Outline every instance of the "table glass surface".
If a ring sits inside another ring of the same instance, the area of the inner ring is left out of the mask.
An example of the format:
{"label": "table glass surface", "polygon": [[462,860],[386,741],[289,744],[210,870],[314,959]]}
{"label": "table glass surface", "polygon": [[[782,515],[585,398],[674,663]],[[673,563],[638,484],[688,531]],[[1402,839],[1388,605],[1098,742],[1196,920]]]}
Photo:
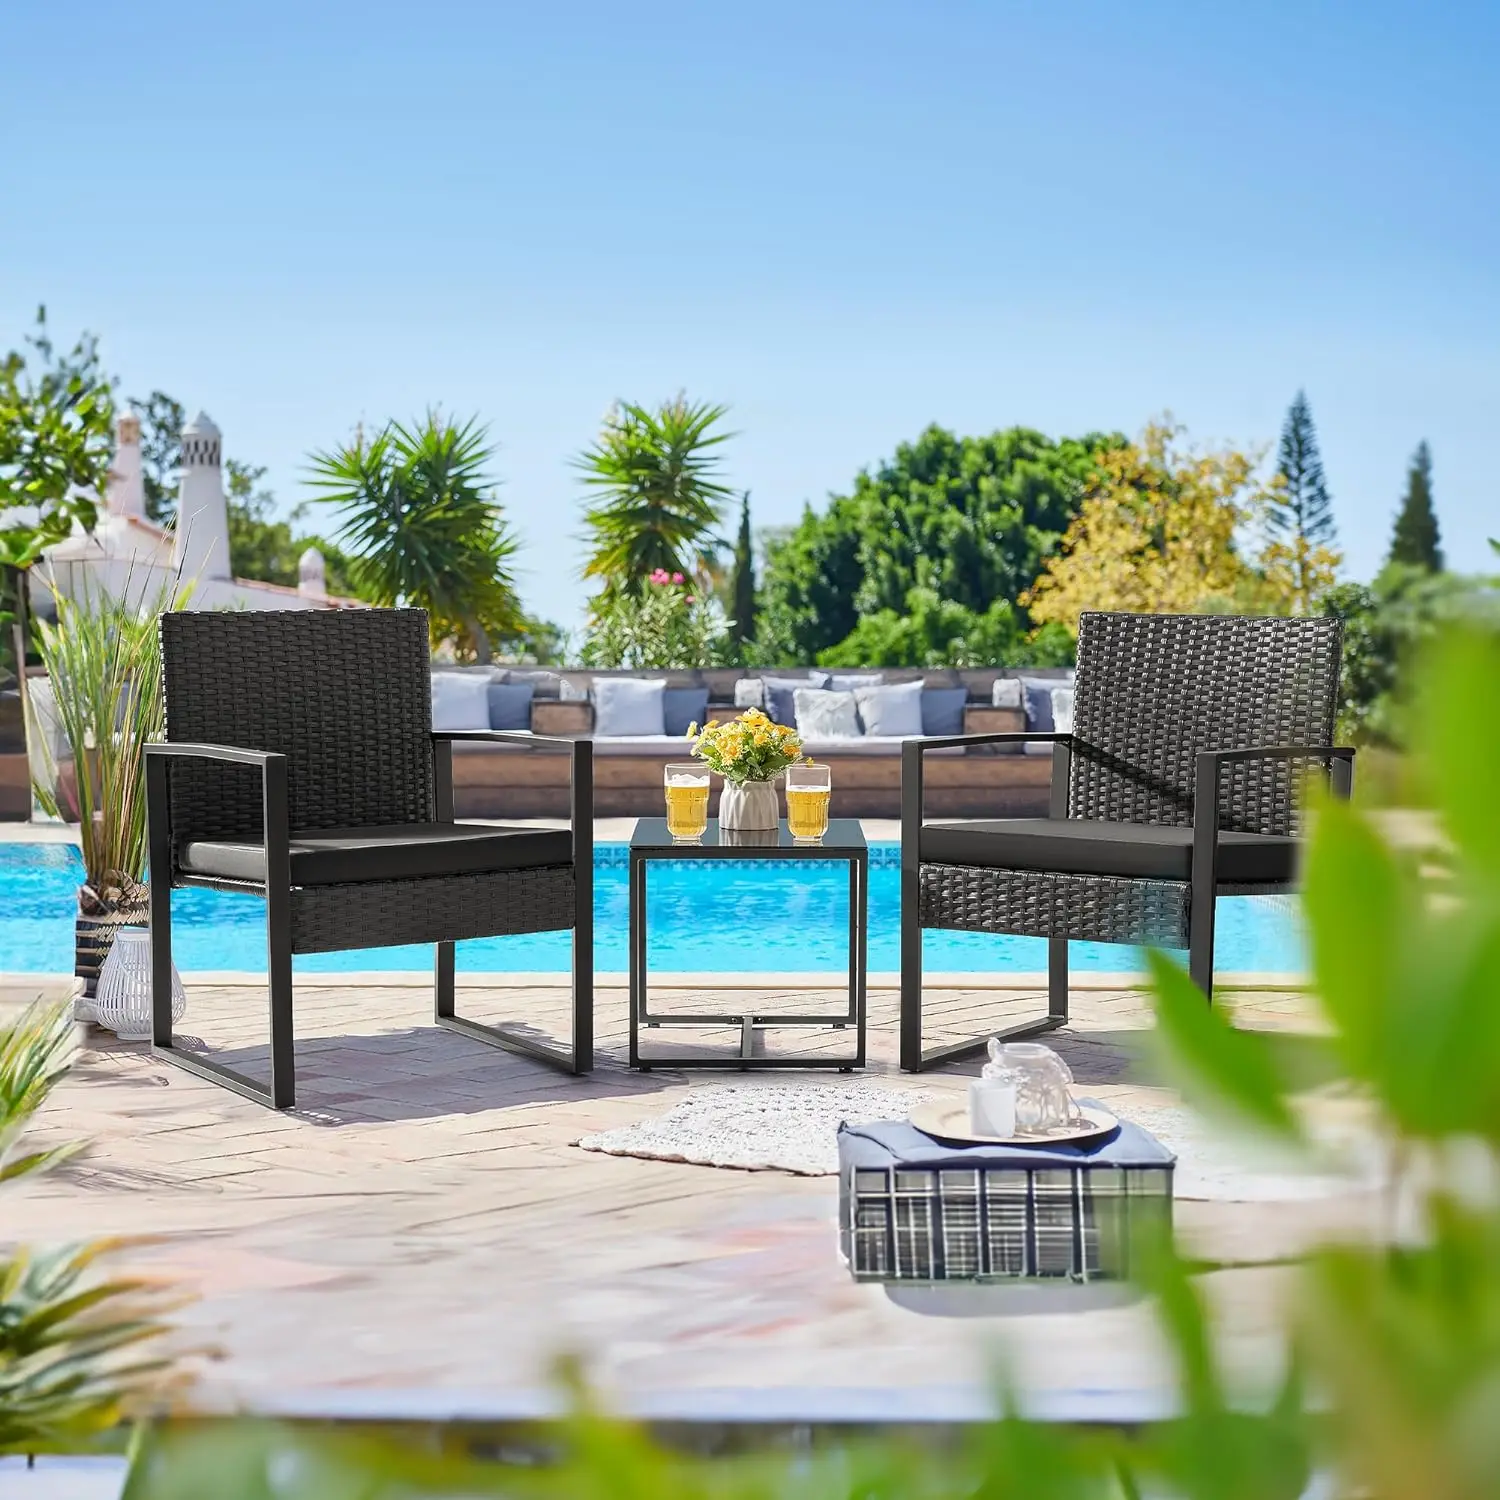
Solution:
{"label": "table glass surface", "polygon": [[863,851],[868,847],[859,821],[851,818],[830,818],[827,832],[821,840],[799,842],[793,838],[784,819],[780,822],[773,842],[771,830],[744,832],[733,830],[721,831],[717,820],[710,820],[701,839],[686,841],[673,839],[664,817],[640,818],[630,841],[630,848],[687,858],[700,857],[793,856],[826,857]]}

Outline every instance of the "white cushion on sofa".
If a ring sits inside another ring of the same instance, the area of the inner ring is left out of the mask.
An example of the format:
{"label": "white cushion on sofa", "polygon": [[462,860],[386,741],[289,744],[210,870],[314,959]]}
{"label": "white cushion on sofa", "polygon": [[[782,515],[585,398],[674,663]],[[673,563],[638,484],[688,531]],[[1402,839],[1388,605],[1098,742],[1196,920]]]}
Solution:
{"label": "white cushion on sofa", "polygon": [[489,673],[435,672],[431,674],[432,725],[435,730],[488,730],[490,726],[488,692],[491,679]]}
{"label": "white cushion on sofa", "polygon": [[597,739],[621,736],[661,736],[665,734],[664,693],[666,684],[664,679],[600,678],[593,683],[595,710],[594,734]]}
{"label": "white cushion on sofa", "polygon": [[855,695],[851,690],[843,692],[819,688],[796,688],[793,694],[797,729],[800,735],[838,738],[859,736],[860,732]]}

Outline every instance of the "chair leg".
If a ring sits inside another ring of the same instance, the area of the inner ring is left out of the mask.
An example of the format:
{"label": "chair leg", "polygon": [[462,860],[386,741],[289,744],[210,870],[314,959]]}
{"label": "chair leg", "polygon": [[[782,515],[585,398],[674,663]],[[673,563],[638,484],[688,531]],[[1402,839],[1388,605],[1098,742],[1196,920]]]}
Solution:
{"label": "chair leg", "polygon": [[[202,1056],[183,1052],[174,1045],[171,1011],[171,938],[170,883],[151,881],[150,926],[152,945],[152,1032],[153,1054],[196,1076],[221,1085],[254,1102],[282,1111],[295,1105],[295,1075],[292,958],[288,892],[267,901],[270,1058],[270,1089],[250,1077]],[[167,868],[164,860],[157,868]]]}
{"label": "chair leg", "polygon": [[899,1014],[899,1065],[904,1072],[920,1072],[923,1067],[922,1042],[922,1012],[923,962],[918,887],[915,873],[902,869]]}
{"label": "chair leg", "polygon": [[455,945],[450,941],[436,944],[434,1017],[436,1024],[468,1038],[543,1062],[566,1073],[581,1074],[593,1070],[593,980],[591,931],[574,929],[570,1024],[571,1044],[565,1049],[534,1034],[503,1025],[490,1025],[472,1021],[456,1014]]}
{"label": "chair leg", "polygon": [[1051,938],[1049,942],[1049,1018],[1055,1019],[1060,1026],[1069,1020],[1069,947],[1067,938]]}
{"label": "chair leg", "polygon": [[922,1027],[922,986],[921,925],[915,916],[908,925],[907,903],[903,901],[900,1006],[900,1066],[904,1072],[921,1072],[946,1062],[961,1060],[985,1051],[990,1040],[1013,1041],[1047,1033],[1066,1025],[1068,1018],[1067,940],[1053,939],[1049,945],[1049,1015],[1002,1028],[964,1041],[924,1051]]}
{"label": "chair leg", "polygon": [[435,993],[434,1020],[440,1023],[455,1016],[456,993],[455,972],[455,944],[450,941],[436,943],[435,966]]}
{"label": "chair leg", "polygon": [[1193,899],[1191,906],[1189,924],[1189,967],[1190,977],[1203,993],[1207,1001],[1212,1002],[1215,913],[1215,899],[1211,896],[1205,900]]}

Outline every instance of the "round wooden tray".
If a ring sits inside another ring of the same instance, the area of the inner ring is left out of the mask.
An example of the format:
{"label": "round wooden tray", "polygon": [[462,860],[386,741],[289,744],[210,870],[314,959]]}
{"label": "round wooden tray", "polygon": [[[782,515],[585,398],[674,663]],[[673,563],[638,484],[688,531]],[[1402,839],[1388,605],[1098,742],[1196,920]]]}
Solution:
{"label": "round wooden tray", "polygon": [[1116,1129],[1120,1121],[1113,1114],[1095,1105],[1076,1105],[1078,1114],[1087,1121],[1087,1125],[1065,1127],[1049,1133],[1027,1134],[1005,1137],[974,1133],[970,1128],[968,1102],[966,1098],[956,1101],[931,1101],[914,1107],[909,1116],[910,1122],[926,1134],[944,1142],[959,1144],[994,1144],[1024,1146],[1040,1146],[1074,1144],[1099,1138]]}

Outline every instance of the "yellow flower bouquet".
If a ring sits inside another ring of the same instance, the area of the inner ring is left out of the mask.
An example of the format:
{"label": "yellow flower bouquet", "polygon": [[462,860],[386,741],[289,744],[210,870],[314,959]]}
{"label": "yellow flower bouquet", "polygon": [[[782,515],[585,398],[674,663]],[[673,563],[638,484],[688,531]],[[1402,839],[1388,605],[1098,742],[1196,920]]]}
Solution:
{"label": "yellow flower bouquet", "polygon": [[749,782],[769,782],[802,757],[802,743],[796,730],[773,722],[761,710],[752,708],[726,724],[711,719],[700,732],[696,723],[690,726],[687,737],[692,741],[692,753],[733,786]]}

